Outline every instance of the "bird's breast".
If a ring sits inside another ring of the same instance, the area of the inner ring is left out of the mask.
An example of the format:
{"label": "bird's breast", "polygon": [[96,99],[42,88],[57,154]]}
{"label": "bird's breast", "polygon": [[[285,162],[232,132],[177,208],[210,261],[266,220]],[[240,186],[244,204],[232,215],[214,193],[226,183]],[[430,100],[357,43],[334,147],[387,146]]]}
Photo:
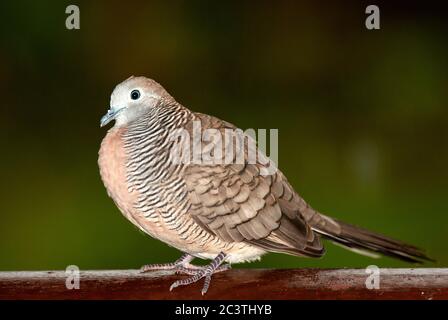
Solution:
{"label": "bird's breast", "polygon": [[[126,128],[111,128],[101,143],[98,162],[101,177],[109,195],[126,218],[144,232],[155,238],[159,239],[173,245],[183,242],[184,240],[179,238],[175,224],[180,224],[185,217],[179,216],[173,216],[173,212],[172,207],[177,204],[174,200],[169,198],[174,195],[164,188],[157,188],[158,192],[155,193],[155,204],[147,200],[146,192],[152,191],[154,187],[149,182],[142,185],[148,187],[145,193],[128,182],[129,174],[128,170],[129,160],[129,150],[126,149],[124,137],[126,133]],[[168,223],[168,219],[172,224]],[[171,219],[174,217],[178,219]]]}
{"label": "bird's breast", "polygon": [[128,189],[126,179],[126,165],[127,157],[122,135],[126,130],[123,128],[111,128],[108,132],[101,144],[98,161],[101,177],[109,195],[114,201],[124,215],[134,223],[133,219],[131,215],[133,203],[135,202],[138,196],[137,193],[130,192]]}

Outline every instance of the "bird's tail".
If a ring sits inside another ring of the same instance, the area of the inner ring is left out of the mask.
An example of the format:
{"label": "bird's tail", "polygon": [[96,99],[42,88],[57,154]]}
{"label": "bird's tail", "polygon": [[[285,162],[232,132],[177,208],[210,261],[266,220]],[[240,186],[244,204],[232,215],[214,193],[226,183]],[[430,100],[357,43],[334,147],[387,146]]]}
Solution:
{"label": "bird's tail", "polygon": [[396,258],[409,262],[420,263],[425,260],[434,261],[425,254],[423,250],[416,247],[365,229],[331,218],[318,213],[316,214],[320,217],[314,220],[313,230],[321,234],[325,237],[341,245],[359,253],[365,253],[369,255],[365,250],[372,252],[377,252],[381,254]]}

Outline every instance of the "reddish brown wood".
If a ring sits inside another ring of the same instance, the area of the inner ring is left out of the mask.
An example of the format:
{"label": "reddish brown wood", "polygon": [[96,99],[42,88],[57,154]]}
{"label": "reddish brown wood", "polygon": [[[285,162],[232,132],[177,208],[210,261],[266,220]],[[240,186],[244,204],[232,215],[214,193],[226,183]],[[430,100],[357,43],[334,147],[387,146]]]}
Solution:
{"label": "reddish brown wood", "polygon": [[309,299],[448,299],[448,269],[421,269],[380,269],[380,289],[367,289],[365,283],[368,274],[362,269],[235,269],[214,275],[208,293],[203,297],[200,292],[202,281],[193,285],[177,288],[170,292],[169,287],[172,282],[184,276],[175,275],[170,272],[154,272],[142,274],[135,270],[99,271],[80,271],[80,289],[68,290],[65,285],[66,275],[64,271],[16,272],[0,272],[0,299]]}

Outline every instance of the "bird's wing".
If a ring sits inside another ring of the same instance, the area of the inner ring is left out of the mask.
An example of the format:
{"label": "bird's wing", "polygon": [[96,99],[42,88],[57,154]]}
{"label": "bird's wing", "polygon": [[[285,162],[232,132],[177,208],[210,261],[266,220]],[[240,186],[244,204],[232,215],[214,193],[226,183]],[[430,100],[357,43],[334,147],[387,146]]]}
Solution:
{"label": "bird's wing", "polygon": [[[184,177],[192,204],[190,214],[200,226],[209,232],[228,242],[246,242],[269,251],[287,253],[295,255],[320,256],[325,253],[318,234],[313,232],[304,214],[308,206],[292,188],[282,173],[278,169],[275,173],[268,175],[261,175],[262,169],[267,167],[266,161],[253,163],[246,160],[241,164],[191,164],[186,168]],[[211,116],[200,114],[195,114],[201,124],[202,130],[209,128],[216,129],[223,134],[225,129],[236,129],[233,125]],[[249,148],[243,150],[247,158]],[[249,136],[244,135],[245,139],[252,140]],[[204,147],[211,144],[201,142]]]}

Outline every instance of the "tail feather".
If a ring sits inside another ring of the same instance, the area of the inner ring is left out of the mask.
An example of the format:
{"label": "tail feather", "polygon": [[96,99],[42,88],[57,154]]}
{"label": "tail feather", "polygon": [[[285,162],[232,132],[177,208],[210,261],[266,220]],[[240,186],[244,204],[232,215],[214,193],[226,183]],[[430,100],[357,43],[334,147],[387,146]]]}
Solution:
{"label": "tail feather", "polygon": [[[354,249],[365,249],[383,254],[384,255],[410,262],[417,263],[421,263],[425,260],[430,261],[434,261],[425,254],[423,250],[414,246],[405,243],[359,227],[322,215],[321,215],[323,223],[318,223],[312,228],[317,232],[321,234],[325,237],[334,241],[346,247]],[[333,223],[328,223],[330,221]]]}

